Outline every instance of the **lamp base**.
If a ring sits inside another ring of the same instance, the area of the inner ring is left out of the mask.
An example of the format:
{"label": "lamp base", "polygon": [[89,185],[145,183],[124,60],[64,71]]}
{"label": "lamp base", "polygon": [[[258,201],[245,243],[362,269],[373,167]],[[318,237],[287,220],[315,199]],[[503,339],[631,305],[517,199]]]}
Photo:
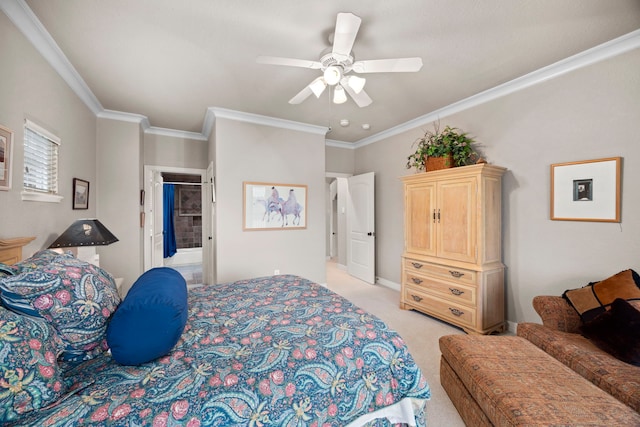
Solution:
{"label": "lamp base", "polygon": [[77,253],[76,257],[81,260],[90,263],[99,267],[100,265],[99,258],[99,254],[97,254],[95,247],[77,247]]}

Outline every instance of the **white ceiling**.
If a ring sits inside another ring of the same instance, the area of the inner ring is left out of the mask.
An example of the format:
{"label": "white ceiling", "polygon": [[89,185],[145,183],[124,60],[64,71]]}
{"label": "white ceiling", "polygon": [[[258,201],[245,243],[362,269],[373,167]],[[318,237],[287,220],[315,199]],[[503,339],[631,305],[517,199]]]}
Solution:
{"label": "white ceiling", "polygon": [[[5,0],[28,5],[104,109],[147,116],[150,126],[200,134],[208,107],[216,107],[333,128],[326,138],[338,141],[357,142],[621,36],[640,28],[640,0],[360,0],[354,1],[266,0],[25,0]],[[328,36],[334,31],[337,12],[352,12],[363,19],[353,50],[356,60],[420,56],[425,66],[417,73],[367,74],[366,90],[374,103],[361,109],[351,100],[341,105],[332,104],[327,90],[318,100],[313,95],[299,105],[290,105],[287,101],[321,73],[317,70],[256,64],[256,56],[263,55],[318,60],[322,50],[329,47]],[[340,127],[340,119],[350,119],[351,126]],[[369,132],[360,128],[363,122],[371,125]]]}

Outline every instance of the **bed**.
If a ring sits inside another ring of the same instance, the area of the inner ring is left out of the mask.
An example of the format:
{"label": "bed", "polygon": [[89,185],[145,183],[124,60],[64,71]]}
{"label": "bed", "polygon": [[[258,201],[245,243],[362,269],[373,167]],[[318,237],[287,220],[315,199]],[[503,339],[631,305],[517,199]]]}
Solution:
{"label": "bed", "polygon": [[[40,320],[24,330],[37,336],[7,343],[0,350],[0,402],[5,402],[0,415],[9,426],[113,425],[140,426],[345,426],[426,425],[426,402],[430,396],[429,386],[400,336],[379,319],[322,286],[296,275],[278,275],[196,288],[188,290],[186,322],[176,344],[162,357],[137,365],[122,365],[115,361],[103,338],[81,348],[87,352],[83,357],[66,358],[66,350],[59,351],[54,361],[51,354],[40,357],[34,354],[52,340],[56,350],[56,327],[46,329]],[[106,321],[104,329],[129,297],[120,302],[110,275],[97,267],[83,263],[68,255],[56,255],[44,250],[13,267],[5,267],[5,277],[0,279],[1,291],[18,289],[16,276],[53,271],[59,275],[74,273],[69,285],[103,304],[99,312]],[[32,353],[30,362],[42,364],[31,378],[11,367],[6,348],[22,344]],[[59,371],[59,381],[48,384],[42,366]],[[32,321],[31,317],[2,308],[4,314]],[[0,318],[0,339],[6,336],[6,325],[13,326]],[[51,263],[70,265],[69,269],[50,267]],[[99,295],[101,285],[107,290]]]}

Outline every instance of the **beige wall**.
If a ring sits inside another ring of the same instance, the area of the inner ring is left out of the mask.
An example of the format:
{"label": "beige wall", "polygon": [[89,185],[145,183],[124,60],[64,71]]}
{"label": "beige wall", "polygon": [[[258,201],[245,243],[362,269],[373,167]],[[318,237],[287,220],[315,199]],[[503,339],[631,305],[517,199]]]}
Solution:
{"label": "beige wall", "polygon": [[[0,13],[0,49],[3,59],[3,65],[0,69],[0,124],[14,131],[12,170],[12,188],[8,191],[0,191],[0,238],[35,236],[35,240],[24,248],[24,255],[28,256],[52,243],[75,219],[96,216],[96,117],[15,27],[4,13]],[[62,139],[59,154],[59,194],[65,198],[59,203],[21,201],[23,178],[23,129],[25,117],[46,128]],[[90,181],[89,210],[72,210],[72,187],[73,177]]]}
{"label": "beige wall", "polygon": [[[217,282],[226,282],[250,277],[270,275],[278,268],[282,274],[297,274],[319,283],[325,283],[325,157],[324,136],[304,132],[242,122],[219,117],[216,121],[215,151],[216,173],[216,250]],[[243,185],[244,181],[307,185],[307,229],[297,230],[243,231]]]}
{"label": "beige wall", "polygon": [[125,293],[143,271],[143,251],[142,242],[143,230],[140,226],[140,191],[143,187],[142,182],[142,149],[143,133],[139,123],[100,118],[98,122],[97,148],[98,152],[98,204],[97,211],[99,219],[120,241],[98,249],[101,267],[110,272],[114,277],[123,278],[123,289]]}
{"label": "beige wall", "polygon": [[146,133],[144,136],[144,165],[150,165],[202,169],[206,169],[208,165],[208,141],[187,139],[169,136]]}
{"label": "beige wall", "polygon": [[340,173],[352,174],[355,166],[355,150],[353,149],[327,146],[325,148],[326,163],[325,167],[327,172]]}
{"label": "beige wall", "polygon": [[[489,162],[509,168],[503,179],[503,258],[506,265],[506,299],[509,321],[540,321],[530,305],[534,295],[547,294],[559,295],[566,289],[582,286],[629,268],[640,271],[640,194],[635,185],[640,179],[640,49],[567,74],[441,120],[441,125],[451,124],[475,135]],[[622,223],[554,221],[549,220],[550,181],[549,170],[552,163],[623,156],[622,197]],[[402,188],[397,177],[411,172],[403,168],[413,140],[423,132],[421,128],[359,149],[356,153],[356,173],[376,171],[376,217],[378,276],[396,283],[400,282],[400,257],[402,250]]]}

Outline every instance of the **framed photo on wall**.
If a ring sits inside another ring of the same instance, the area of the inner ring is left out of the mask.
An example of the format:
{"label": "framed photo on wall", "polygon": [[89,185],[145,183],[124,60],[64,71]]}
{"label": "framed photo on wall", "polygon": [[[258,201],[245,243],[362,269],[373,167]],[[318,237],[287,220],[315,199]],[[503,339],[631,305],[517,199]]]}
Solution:
{"label": "framed photo on wall", "polygon": [[303,185],[254,182],[243,182],[243,230],[261,230],[306,229],[307,193],[307,186]]}
{"label": "framed photo on wall", "polygon": [[555,220],[610,222],[620,222],[620,189],[621,161],[620,157],[551,164],[551,192],[550,219]]}
{"label": "framed photo on wall", "polygon": [[73,210],[79,210],[88,209],[89,195],[89,182],[78,178],[73,178]]}
{"label": "framed photo on wall", "polygon": [[10,190],[11,186],[11,167],[12,153],[13,131],[0,125],[0,190]]}

